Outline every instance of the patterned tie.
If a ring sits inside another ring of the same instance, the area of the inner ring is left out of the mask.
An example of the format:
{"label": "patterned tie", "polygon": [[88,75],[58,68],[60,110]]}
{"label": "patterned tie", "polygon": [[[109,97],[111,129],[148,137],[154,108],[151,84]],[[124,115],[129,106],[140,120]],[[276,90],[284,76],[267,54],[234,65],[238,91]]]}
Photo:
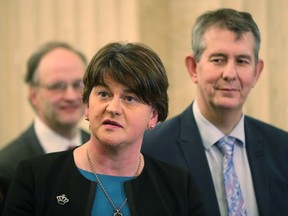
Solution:
{"label": "patterned tie", "polygon": [[217,142],[217,145],[221,152],[222,152],[224,156],[223,165],[223,169],[224,181],[227,203],[228,201],[229,216],[243,216],[247,215],[246,210],[244,206],[244,202],[239,182],[237,177],[232,158],[233,158],[233,154],[234,146],[237,140],[233,137],[225,136]]}

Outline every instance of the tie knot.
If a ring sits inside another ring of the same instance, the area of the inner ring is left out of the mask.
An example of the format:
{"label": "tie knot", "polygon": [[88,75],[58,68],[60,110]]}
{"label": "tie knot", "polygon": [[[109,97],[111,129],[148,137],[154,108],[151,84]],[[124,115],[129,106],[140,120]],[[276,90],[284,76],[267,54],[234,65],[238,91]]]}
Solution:
{"label": "tie knot", "polygon": [[224,136],[224,137],[220,139],[217,143],[217,146],[223,154],[224,155],[232,156],[233,154],[234,147],[236,142],[236,138],[228,136]]}

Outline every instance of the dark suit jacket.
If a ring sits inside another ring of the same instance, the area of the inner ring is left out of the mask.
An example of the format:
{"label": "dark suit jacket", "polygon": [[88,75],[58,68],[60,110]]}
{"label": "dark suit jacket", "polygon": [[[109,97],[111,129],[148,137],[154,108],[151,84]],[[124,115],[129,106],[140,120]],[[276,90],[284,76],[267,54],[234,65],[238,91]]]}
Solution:
{"label": "dark suit jacket", "polygon": [[[288,133],[247,116],[245,116],[244,124],[245,130],[247,155],[250,166],[255,193],[258,207],[260,215],[267,216],[288,216]],[[200,189],[208,215],[213,216],[220,216],[219,209],[211,175],[203,144],[195,120],[191,104],[183,113],[158,125],[154,130],[146,132],[142,149],[143,153],[158,159],[184,168],[192,172]]]}
{"label": "dark suit jacket", "polygon": [[[95,182],[91,182],[81,175],[78,169],[75,165],[72,151],[64,151],[66,152],[51,153],[21,162],[9,190],[3,216],[19,215],[60,216],[68,215],[82,216],[90,216],[97,186]],[[145,165],[142,174],[135,179],[125,182],[125,189],[131,214],[131,216],[160,216],[164,215],[173,216],[181,216],[204,215],[203,204],[198,191],[194,180],[190,173],[182,169],[160,162],[145,156]],[[70,200],[64,205],[60,205],[57,201],[56,197],[64,194]]]}
{"label": "dark suit jacket", "polygon": [[[4,198],[6,194],[10,183],[15,173],[17,167],[20,161],[39,155],[44,154],[44,151],[37,137],[35,131],[33,123],[32,125],[18,137],[10,143],[0,151],[0,216],[2,211]],[[81,135],[83,143],[89,140],[90,134],[81,129]],[[4,196],[2,199],[1,200],[1,196]]]}

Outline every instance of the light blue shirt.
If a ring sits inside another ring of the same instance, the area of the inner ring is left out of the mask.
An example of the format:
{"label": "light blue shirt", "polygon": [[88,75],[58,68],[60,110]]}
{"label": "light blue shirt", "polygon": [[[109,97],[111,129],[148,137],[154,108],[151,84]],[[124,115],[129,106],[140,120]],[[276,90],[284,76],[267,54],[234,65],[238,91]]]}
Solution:
{"label": "light blue shirt", "polygon": [[[218,203],[220,210],[221,216],[228,216],[228,210],[225,192],[223,175],[222,168],[223,155],[215,144],[218,140],[225,136],[222,132],[204,117],[201,113],[196,100],[195,100],[192,107],[196,122],[205,148],[205,152],[208,162],[213,181]],[[241,119],[233,130],[229,135],[238,139],[238,141],[234,148],[234,152],[233,161],[240,185],[244,201],[244,205],[246,209],[248,216],[257,216],[259,215],[257,206],[253,184],[251,174],[250,168],[246,152],[245,134],[244,127],[244,114]]]}

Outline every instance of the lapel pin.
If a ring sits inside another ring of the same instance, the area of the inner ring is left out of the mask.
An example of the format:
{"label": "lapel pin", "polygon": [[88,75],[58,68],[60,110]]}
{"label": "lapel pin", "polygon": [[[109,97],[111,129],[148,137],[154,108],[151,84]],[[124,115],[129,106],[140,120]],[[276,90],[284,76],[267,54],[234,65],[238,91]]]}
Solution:
{"label": "lapel pin", "polygon": [[65,194],[61,194],[63,195],[56,196],[56,197],[58,204],[63,205],[64,205],[69,202],[69,200],[66,196]]}

